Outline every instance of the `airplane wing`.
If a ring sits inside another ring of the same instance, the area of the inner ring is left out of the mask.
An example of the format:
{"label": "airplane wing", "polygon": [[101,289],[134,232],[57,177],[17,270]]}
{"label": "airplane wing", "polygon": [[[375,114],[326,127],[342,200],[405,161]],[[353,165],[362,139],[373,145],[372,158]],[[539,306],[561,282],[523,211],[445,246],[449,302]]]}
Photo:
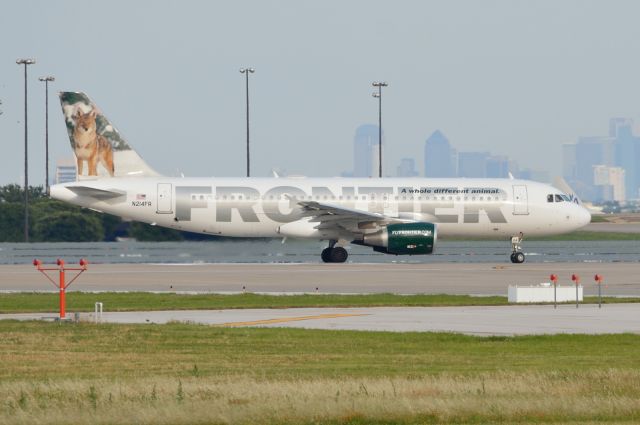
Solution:
{"label": "airplane wing", "polygon": [[302,215],[310,218],[309,222],[318,222],[317,229],[330,229],[343,232],[347,231],[351,233],[363,233],[363,229],[375,225],[382,227],[392,223],[407,222],[407,221],[377,213],[370,212],[331,204],[312,201],[298,201],[297,203],[302,209]]}

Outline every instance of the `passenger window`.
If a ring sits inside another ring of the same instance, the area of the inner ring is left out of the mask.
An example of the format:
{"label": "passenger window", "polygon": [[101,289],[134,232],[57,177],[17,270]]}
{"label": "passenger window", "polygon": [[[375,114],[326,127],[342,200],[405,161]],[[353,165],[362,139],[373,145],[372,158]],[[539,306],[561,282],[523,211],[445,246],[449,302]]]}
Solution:
{"label": "passenger window", "polygon": [[554,198],[553,194],[548,194],[547,197],[547,202],[554,202]]}
{"label": "passenger window", "polygon": [[561,196],[557,194],[555,196],[555,201],[558,202],[563,202],[563,200]]}

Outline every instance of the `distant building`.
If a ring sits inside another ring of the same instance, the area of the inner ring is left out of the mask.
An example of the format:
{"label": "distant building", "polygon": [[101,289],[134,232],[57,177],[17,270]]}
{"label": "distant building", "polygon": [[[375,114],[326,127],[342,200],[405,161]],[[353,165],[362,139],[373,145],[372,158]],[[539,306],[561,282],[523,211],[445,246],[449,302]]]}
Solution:
{"label": "distant building", "polygon": [[638,165],[640,161],[640,139],[633,134],[633,121],[628,118],[611,118],[609,125],[609,136],[614,139],[615,149],[615,164],[625,170],[625,195],[627,199],[631,199],[638,198],[638,193],[640,186],[640,170],[638,170]]}
{"label": "distant building", "polygon": [[485,176],[489,178],[505,178],[509,177],[510,167],[510,161],[508,157],[504,156],[497,156],[491,155],[486,160],[486,171]]}
{"label": "distant building", "polygon": [[76,160],[73,158],[61,158],[56,160],[56,169],[55,180],[56,184],[62,183],[75,182],[76,180]]}
{"label": "distant building", "polygon": [[614,139],[610,137],[580,137],[574,147],[563,146],[563,165],[565,168],[563,172],[565,179],[577,193],[580,198],[587,200],[596,200],[599,196],[600,191],[595,185],[593,168],[597,165],[614,166],[615,160]]}
{"label": "distant building", "polygon": [[562,174],[564,179],[568,182],[575,181],[577,176],[576,149],[576,143],[567,143],[562,145]]}
{"label": "distant building", "polygon": [[402,158],[400,164],[397,168],[397,177],[415,177],[419,175],[418,171],[415,168],[415,160],[412,158]]}
{"label": "distant building", "polygon": [[457,167],[456,150],[452,148],[447,138],[440,130],[436,130],[425,142],[424,159],[424,175],[427,177],[455,177],[457,174]]}
{"label": "distant building", "polygon": [[[605,137],[582,137],[574,144],[563,145],[563,175],[566,181],[575,189],[579,196],[586,200],[621,199],[619,192],[621,186],[617,180],[624,175],[624,200],[640,199],[640,137],[634,135],[633,129],[634,125],[633,120],[626,118],[611,118],[609,122],[609,134]],[[618,167],[620,170],[611,170]]]}
{"label": "distant building", "polygon": [[621,202],[626,200],[625,181],[625,170],[620,167],[611,167],[603,165],[597,165],[593,167],[594,177],[594,184],[598,190],[595,200],[600,201],[617,201]]}
{"label": "distant building", "polygon": [[513,175],[521,179],[529,180],[538,182],[547,183],[550,181],[548,171],[535,170],[526,168]]}
{"label": "distant building", "polygon": [[490,155],[488,152],[458,152],[458,177],[481,178],[486,177],[487,173],[487,162]]}
{"label": "distant building", "polygon": [[[354,162],[353,177],[377,177],[379,169],[379,142],[379,135],[378,126],[369,124],[358,126],[354,139]],[[383,146],[384,144],[384,133],[383,135]]]}

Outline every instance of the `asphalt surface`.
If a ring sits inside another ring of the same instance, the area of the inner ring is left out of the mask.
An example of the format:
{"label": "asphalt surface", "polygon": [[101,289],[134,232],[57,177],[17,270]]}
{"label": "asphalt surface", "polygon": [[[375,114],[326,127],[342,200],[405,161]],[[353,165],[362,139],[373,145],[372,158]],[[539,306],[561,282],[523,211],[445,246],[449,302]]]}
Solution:
{"label": "asphalt surface", "polygon": [[[482,307],[423,307],[329,308],[267,309],[196,311],[106,312],[102,314],[102,322],[121,323],[166,323],[170,321],[197,323],[229,327],[291,327],[317,329],[406,332],[415,331],[455,332],[473,335],[521,335],[571,333],[588,334],[621,333],[640,333],[640,304],[611,304],[599,309],[597,305],[582,305],[578,308],[573,305],[562,305],[555,309],[550,305]],[[0,315],[0,319],[13,319],[28,320],[54,316],[39,314],[12,314]],[[81,320],[94,320],[93,314],[82,313]]]}
{"label": "asphalt surface", "polygon": [[[604,277],[603,294],[613,296],[640,296],[640,263],[526,263],[522,264],[458,263],[432,264],[192,264],[188,265],[162,264],[90,264],[88,270],[71,285],[69,291],[143,291],[166,292],[230,292],[299,293],[308,292],[331,293],[398,293],[402,294],[431,293],[486,295],[507,295],[508,285],[530,285],[548,281],[551,273],[559,275],[559,285],[571,285],[571,274],[578,274],[585,288],[585,295],[597,295],[597,288],[592,277],[597,273]],[[2,265],[0,269],[0,291],[52,291],[56,288],[31,265]],[[53,279],[57,279],[57,272],[52,272]],[[74,273],[69,272],[68,281]]]}
{"label": "asphalt surface", "polygon": [[608,223],[603,222],[599,223],[589,223],[585,228],[580,230],[592,232],[600,232],[623,233],[640,233],[640,223],[636,222],[630,223],[625,222],[617,223]]}

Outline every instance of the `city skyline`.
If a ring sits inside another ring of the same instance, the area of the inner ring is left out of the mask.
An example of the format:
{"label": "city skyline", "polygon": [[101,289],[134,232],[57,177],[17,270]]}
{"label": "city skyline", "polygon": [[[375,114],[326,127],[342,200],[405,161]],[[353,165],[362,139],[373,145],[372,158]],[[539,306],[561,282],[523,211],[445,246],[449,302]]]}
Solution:
{"label": "city skyline", "polygon": [[[82,90],[95,100],[148,163],[165,175],[210,176],[242,176],[246,170],[245,82],[238,69],[249,64],[257,70],[251,81],[251,124],[252,176],[268,176],[274,167],[309,176],[335,176],[350,168],[353,132],[360,124],[377,122],[377,100],[371,97],[371,81],[387,81],[383,109],[384,175],[394,174],[402,158],[414,158],[421,175],[424,136],[442,128],[461,152],[494,152],[517,161],[522,167],[547,171],[550,176],[562,175],[562,145],[574,142],[578,136],[601,133],[601,123],[614,116],[629,117],[640,123],[639,85],[640,59],[631,53],[630,42],[640,36],[634,17],[640,14],[638,2],[551,1],[527,2],[496,1],[443,3],[439,2],[326,2],[316,4],[287,1],[260,2],[172,3],[114,1],[97,12],[78,1],[49,2],[29,0],[7,2],[0,18],[0,35],[5,42],[0,60],[0,139],[5,149],[0,170],[0,184],[22,181],[22,75],[15,58],[33,57],[38,60],[29,70],[29,182],[44,185],[44,88],[36,78],[51,74],[49,145],[52,159],[69,155],[66,134],[55,92],[62,90]],[[236,31],[241,22],[246,31]]]}
{"label": "city skyline", "polygon": [[640,199],[640,137],[634,130],[634,123],[632,119],[625,117],[615,117],[609,119],[609,131],[607,136],[581,136],[573,143],[563,144],[563,177],[569,184],[573,186],[579,196],[585,199],[601,201],[618,201]]}

